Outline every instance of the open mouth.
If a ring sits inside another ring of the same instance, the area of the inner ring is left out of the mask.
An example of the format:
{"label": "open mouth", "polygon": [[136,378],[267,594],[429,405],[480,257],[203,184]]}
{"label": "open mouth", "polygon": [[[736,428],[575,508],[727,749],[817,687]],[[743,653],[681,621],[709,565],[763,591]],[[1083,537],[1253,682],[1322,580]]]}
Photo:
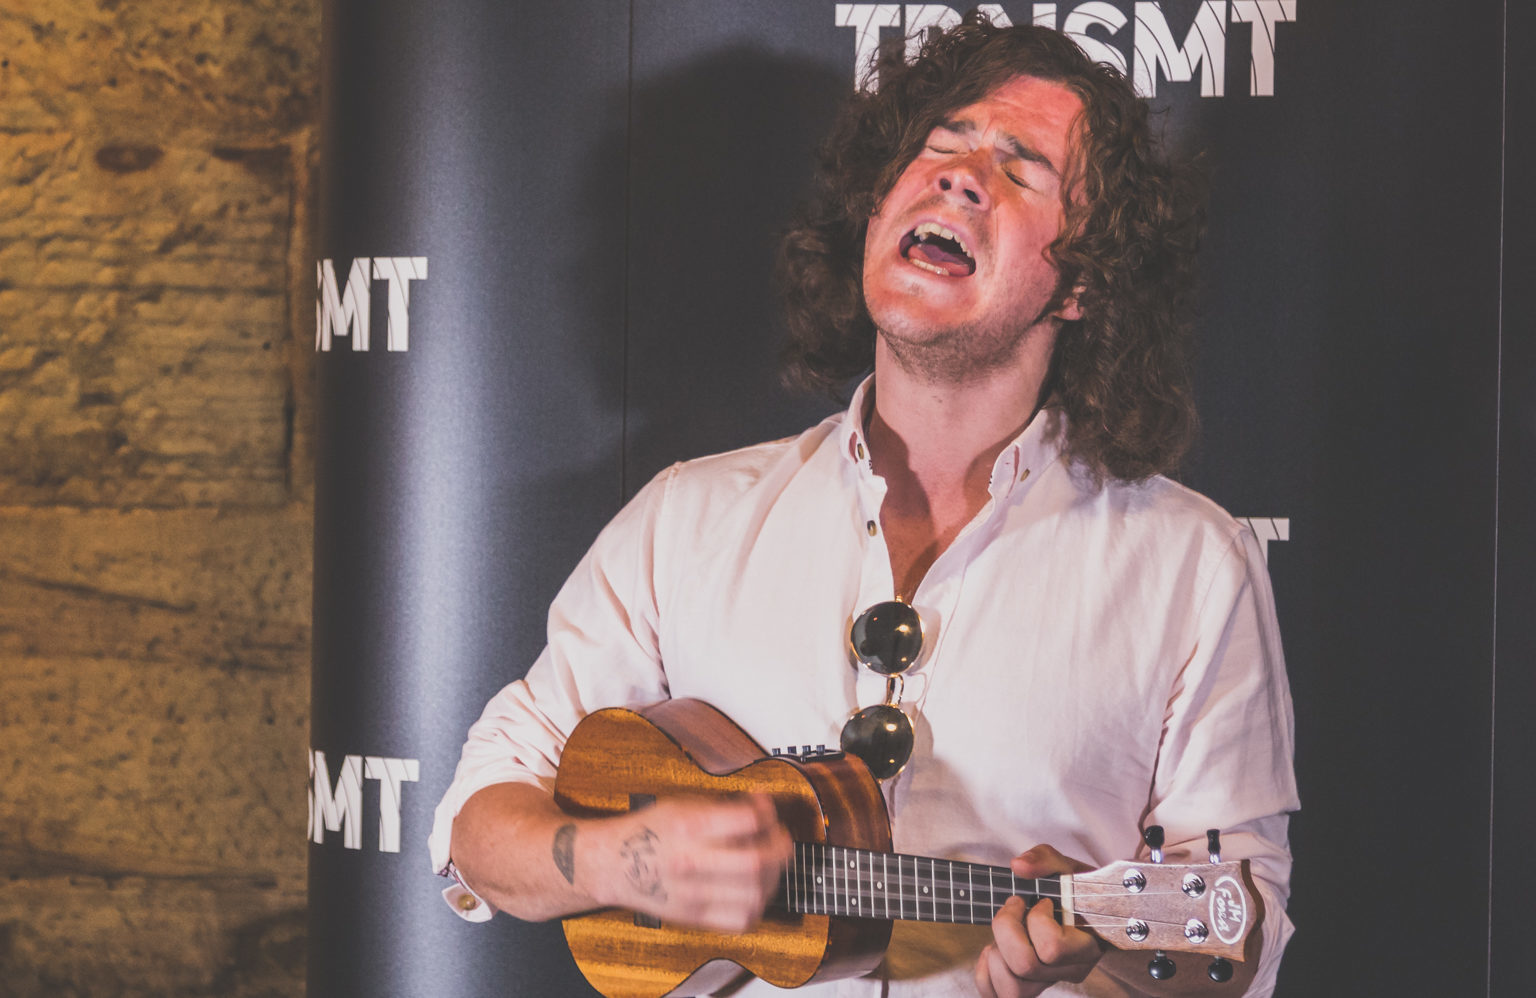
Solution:
{"label": "open mouth", "polygon": [[901,238],[899,249],[901,255],[912,264],[941,276],[952,277],[969,276],[975,272],[976,263],[965,245],[953,231],[937,223],[924,221]]}

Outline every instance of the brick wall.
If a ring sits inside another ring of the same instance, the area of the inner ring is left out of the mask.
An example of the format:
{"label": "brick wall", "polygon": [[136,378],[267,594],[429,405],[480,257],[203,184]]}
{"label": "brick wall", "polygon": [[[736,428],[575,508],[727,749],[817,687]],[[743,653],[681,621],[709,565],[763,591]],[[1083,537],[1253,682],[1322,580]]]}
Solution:
{"label": "brick wall", "polygon": [[303,993],[305,798],[310,614],[312,233],[320,25],[319,0],[207,0],[198,4],[108,0],[8,0],[0,10],[0,995],[283,995]]}

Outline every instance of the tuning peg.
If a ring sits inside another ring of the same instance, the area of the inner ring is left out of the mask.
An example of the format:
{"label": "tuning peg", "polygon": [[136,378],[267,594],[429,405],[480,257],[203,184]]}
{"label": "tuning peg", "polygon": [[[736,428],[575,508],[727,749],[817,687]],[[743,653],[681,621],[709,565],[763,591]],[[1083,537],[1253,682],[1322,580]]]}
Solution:
{"label": "tuning peg", "polygon": [[1176,964],[1166,954],[1163,950],[1157,950],[1148,965],[1149,975],[1155,980],[1161,981],[1171,979],[1176,973]]}
{"label": "tuning peg", "polygon": [[1164,843],[1164,828],[1159,825],[1151,825],[1146,828],[1143,836],[1145,844],[1150,848],[1151,862],[1161,864],[1164,859],[1162,847]]}
{"label": "tuning peg", "polygon": [[1206,833],[1210,861],[1213,865],[1221,862],[1220,829],[1209,829]]}
{"label": "tuning peg", "polygon": [[1216,983],[1224,983],[1231,979],[1233,972],[1233,965],[1224,958],[1218,957],[1213,960],[1209,966],[1207,973],[1209,978]]}

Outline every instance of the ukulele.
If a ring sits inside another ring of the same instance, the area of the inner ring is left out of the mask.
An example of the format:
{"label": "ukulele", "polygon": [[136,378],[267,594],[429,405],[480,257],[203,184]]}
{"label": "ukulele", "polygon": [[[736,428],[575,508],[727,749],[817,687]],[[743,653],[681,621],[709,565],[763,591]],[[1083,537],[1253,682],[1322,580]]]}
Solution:
{"label": "ukulele", "polygon": [[637,711],[619,708],[596,711],[576,726],[564,748],[553,792],[558,806],[575,817],[625,813],[670,795],[730,796],[751,793],[768,794],[796,844],[777,898],[756,928],[739,934],[676,925],[626,910],[604,909],[567,917],[562,925],[574,959],[589,982],[608,998],[709,994],[749,972],[783,989],[866,974],[880,962],[889,943],[892,919],[986,924],[1010,896],[1053,898],[1059,920],[1089,932],[1116,949],[1157,951],[1148,968],[1154,978],[1173,973],[1164,950],[1212,955],[1211,980],[1224,980],[1263,913],[1245,861],[1186,865],[1121,861],[1091,872],[1021,880],[1006,868],[892,853],[885,799],[860,759],[838,752],[765,757],[763,750],[725,715],[702,701],[678,699]]}

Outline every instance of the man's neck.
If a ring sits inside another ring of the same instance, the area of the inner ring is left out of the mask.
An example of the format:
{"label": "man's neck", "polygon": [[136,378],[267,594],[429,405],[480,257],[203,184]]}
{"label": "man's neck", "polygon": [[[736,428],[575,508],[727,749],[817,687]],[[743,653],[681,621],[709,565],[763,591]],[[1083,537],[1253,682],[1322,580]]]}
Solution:
{"label": "man's neck", "polygon": [[1023,430],[1035,413],[1047,371],[1050,344],[1021,358],[1019,365],[981,373],[960,383],[939,382],[903,367],[880,340],[876,349],[874,403],[867,416],[866,432],[874,471],[886,479],[887,491],[882,514],[897,592],[910,599],[927,569],[987,501],[992,470],[999,453]]}
{"label": "man's neck", "polygon": [[888,488],[917,487],[931,500],[954,499],[959,492],[978,497],[977,508],[983,502],[996,456],[1027,426],[1039,404],[1049,361],[1049,347],[1023,355],[1017,365],[978,374],[962,382],[940,382],[905,369],[881,342],[877,342],[874,387],[874,403],[867,417],[867,432],[875,470],[887,479]]}

